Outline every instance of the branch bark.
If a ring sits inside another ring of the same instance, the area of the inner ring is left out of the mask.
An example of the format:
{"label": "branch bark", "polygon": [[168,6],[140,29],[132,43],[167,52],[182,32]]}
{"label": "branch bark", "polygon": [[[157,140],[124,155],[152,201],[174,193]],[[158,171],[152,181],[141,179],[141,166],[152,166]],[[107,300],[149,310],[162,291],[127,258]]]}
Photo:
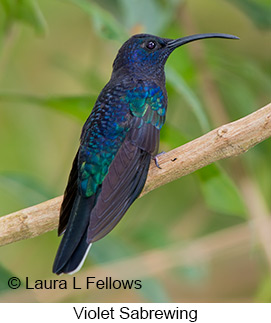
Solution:
{"label": "branch bark", "polygon": [[[242,154],[257,144],[263,141],[271,136],[271,104],[268,105],[245,117],[234,122],[223,125],[188,143],[164,154],[159,157],[159,164],[162,169],[158,169],[152,162],[146,183],[140,197],[157,188],[179,178],[195,171],[216,161]],[[58,224],[58,215],[63,196],[61,196],[36,205],[13,213],[0,218],[0,246],[24,239],[31,238],[52,230],[56,228]]]}

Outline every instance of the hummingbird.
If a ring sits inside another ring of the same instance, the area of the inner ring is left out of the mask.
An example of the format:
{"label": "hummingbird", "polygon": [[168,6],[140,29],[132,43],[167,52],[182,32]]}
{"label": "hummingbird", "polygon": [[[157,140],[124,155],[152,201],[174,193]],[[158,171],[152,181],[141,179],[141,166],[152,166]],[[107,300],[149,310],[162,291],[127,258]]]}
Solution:
{"label": "hummingbird", "polygon": [[235,36],[219,33],[207,33],[197,34],[176,39],[163,38],[148,34],[137,34],[128,39],[119,50],[113,64],[113,71],[109,81],[102,90],[90,114],[83,127],[80,139],[80,145],[73,162],[60,211],[58,235],[64,234],[58,249],[53,266],[53,272],[57,274],[67,273],[73,274],[81,268],[92,244],[106,235],[115,227],[141,192],[145,183],[151,161],[158,154],[160,131],[165,122],[167,106],[167,93],[165,85],[165,75],[164,66],[169,56],[176,48],[193,41],[209,38],[239,39]]}

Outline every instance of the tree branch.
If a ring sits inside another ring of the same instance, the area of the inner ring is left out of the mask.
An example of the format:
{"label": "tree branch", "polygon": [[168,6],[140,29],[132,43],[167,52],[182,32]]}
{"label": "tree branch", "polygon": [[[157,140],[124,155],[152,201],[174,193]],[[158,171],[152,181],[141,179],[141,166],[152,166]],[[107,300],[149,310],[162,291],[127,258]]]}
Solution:
{"label": "tree branch", "polygon": [[[158,169],[152,162],[150,168],[145,186],[140,196],[142,196],[151,191],[174,180],[191,173],[205,166],[222,159],[242,154],[257,144],[270,137],[271,137],[271,104],[268,105],[245,117],[236,121],[222,126],[182,146],[170,151],[159,157],[159,164],[162,169]],[[18,211],[0,218],[0,246],[24,239],[34,237],[56,228],[58,224],[58,217],[60,205],[63,197],[61,196],[28,208]]]}

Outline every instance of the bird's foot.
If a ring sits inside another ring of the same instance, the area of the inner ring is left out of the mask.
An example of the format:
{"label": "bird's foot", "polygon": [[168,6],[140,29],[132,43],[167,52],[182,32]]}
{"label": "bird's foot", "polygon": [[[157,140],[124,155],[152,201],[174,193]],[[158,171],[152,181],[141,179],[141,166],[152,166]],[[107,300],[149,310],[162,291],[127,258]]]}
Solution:
{"label": "bird's foot", "polygon": [[159,164],[158,159],[158,157],[166,153],[164,152],[166,151],[163,151],[161,152],[155,156],[151,158],[154,160],[154,161],[157,168],[162,169]]}

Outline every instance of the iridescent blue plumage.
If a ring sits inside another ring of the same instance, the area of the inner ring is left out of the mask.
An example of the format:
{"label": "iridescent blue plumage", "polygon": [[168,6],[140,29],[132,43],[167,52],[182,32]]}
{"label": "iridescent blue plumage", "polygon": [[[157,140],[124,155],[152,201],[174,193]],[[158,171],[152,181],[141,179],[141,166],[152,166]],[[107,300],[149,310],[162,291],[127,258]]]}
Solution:
{"label": "iridescent blue plumage", "polygon": [[175,40],[165,39],[150,35],[141,34],[131,37],[120,49],[113,65],[113,70],[111,78],[100,94],[91,113],[84,126],[82,131],[79,149],[75,157],[61,208],[58,233],[64,235],[58,250],[53,267],[53,272],[58,274],[65,273],[72,273],[80,268],[92,242],[99,240],[112,230],[124,215],[126,211],[143,189],[151,160],[158,152],[160,130],[165,122],[167,103],[167,95],[165,84],[164,65],[169,55],[177,47],[192,40],[211,37],[233,38],[233,36],[213,34],[190,36]]}
{"label": "iridescent blue plumage", "polygon": [[163,92],[159,86],[151,83],[147,85],[140,82],[130,90],[125,85],[111,88],[105,92],[106,96],[101,95],[98,99],[94,109],[87,121],[83,130],[81,138],[81,145],[79,155],[79,162],[80,166],[79,175],[80,188],[82,196],[89,197],[96,193],[98,186],[101,185],[112,161],[131,127],[129,123],[131,116],[137,117],[134,122],[138,122],[137,118],[140,118],[138,128],[140,128],[149,123],[160,130],[165,121],[166,101]]}

